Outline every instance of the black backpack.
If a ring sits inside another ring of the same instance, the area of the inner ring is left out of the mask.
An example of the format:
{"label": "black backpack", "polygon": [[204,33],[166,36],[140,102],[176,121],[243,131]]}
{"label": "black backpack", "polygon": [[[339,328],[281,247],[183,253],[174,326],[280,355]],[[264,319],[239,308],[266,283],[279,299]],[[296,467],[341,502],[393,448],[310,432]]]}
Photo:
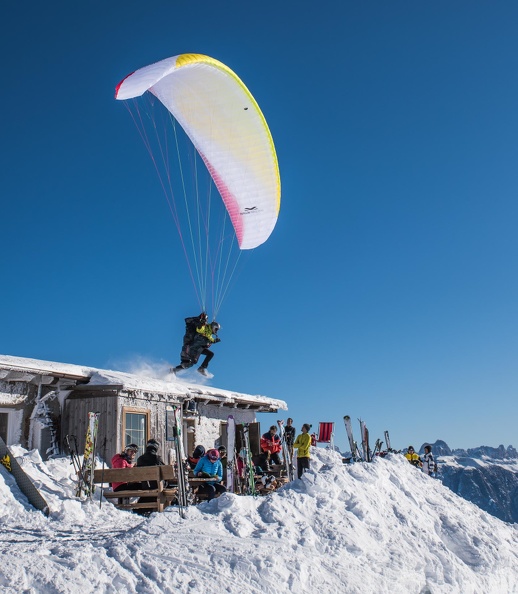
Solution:
{"label": "black backpack", "polygon": [[196,331],[197,327],[201,324],[199,315],[195,317],[185,318],[186,328],[185,326],[184,345],[186,346],[191,344],[196,336]]}

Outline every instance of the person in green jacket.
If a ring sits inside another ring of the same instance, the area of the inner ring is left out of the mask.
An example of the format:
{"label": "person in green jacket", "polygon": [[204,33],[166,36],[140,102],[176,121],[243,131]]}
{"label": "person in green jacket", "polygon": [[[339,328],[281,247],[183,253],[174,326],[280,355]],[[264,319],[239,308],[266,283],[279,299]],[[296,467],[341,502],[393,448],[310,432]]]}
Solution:
{"label": "person in green jacket", "polygon": [[309,433],[311,426],[310,424],[304,424],[301,429],[302,433],[296,437],[295,441],[293,444],[294,449],[297,449],[297,470],[298,478],[300,479],[303,473],[310,468],[310,453],[311,437]]}

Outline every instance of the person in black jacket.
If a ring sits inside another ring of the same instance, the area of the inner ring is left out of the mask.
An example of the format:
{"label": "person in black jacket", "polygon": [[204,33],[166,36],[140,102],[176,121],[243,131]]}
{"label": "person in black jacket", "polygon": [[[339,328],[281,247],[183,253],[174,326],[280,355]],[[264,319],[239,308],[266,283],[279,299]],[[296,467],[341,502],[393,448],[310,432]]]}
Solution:
{"label": "person in black jacket", "polygon": [[284,428],[284,440],[288,449],[291,459],[293,459],[293,449],[294,451],[293,445],[295,438],[295,433],[296,431],[293,425],[293,419],[288,417],[286,424]]}
{"label": "person in black jacket", "polygon": [[160,447],[160,443],[154,439],[149,439],[146,445],[146,449],[145,453],[138,458],[136,466],[138,467],[145,466],[160,466],[165,464],[164,462],[158,453]]}
{"label": "person in black jacket", "polygon": [[[166,465],[158,453],[160,444],[156,439],[151,439],[147,442],[145,453],[138,458],[136,465],[137,467],[156,466]],[[141,488],[151,490],[159,488],[156,481],[143,481],[141,484]],[[142,497],[140,502],[143,502]],[[153,502],[153,499],[149,500]]]}
{"label": "person in black jacket", "polygon": [[187,457],[187,462],[190,469],[193,470],[196,466],[200,459],[204,456],[206,452],[204,446],[202,445],[197,445],[194,450],[192,456]]}
{"label": "person in black jacket", "polygon": [[215,354],[209,349],[212,344],[220,342],[220,338],[217,335],[221,325],[218,322],[214,321],[210,323],[202,323],[195,326],[194,337],[188,347],[184,347],[181,354],[181,362],[178,366],[171,368],[171,372],[175,374],[178,372],[191,367],[197,363],[200,356],[205,354],[205,358],[198,370],[201,374],[210,377],[207,368],[210,361]]}

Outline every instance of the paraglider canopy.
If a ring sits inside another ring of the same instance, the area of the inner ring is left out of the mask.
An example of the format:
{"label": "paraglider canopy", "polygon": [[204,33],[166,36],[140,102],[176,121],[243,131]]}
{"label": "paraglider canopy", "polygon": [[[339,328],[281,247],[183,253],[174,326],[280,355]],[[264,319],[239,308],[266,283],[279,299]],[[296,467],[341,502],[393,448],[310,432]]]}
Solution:
{"label": "paraglider canopy", "polygon": [[133,72],[120,82],[116,89],[116,99],[123,100],[139,97],[148,91],[157,97],[179,123],[194,145],[205,164],[223,200],[233,225],[240,250],[253,249],[266,241],[275,227],[280,207],[280,178],[277,158],[272,137],[265,119],[254,98],[240,79],[231,69],[215,59],[199,54],[183,54],[166,59]]}

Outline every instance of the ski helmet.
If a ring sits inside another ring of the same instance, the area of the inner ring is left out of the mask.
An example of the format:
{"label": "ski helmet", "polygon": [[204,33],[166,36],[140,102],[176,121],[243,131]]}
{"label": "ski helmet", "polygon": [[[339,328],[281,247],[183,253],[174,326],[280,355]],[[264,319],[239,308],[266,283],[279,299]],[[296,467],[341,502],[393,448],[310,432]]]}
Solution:
{"label": "ski helmet", "polygon": [[214,462],[218,460],[220,456],[218,450],[214,449],[210,449],[207,453],[207,457],[208,457],[210,461]]}
{"label": "ski helmet", "polygon": [[220,324],[218,322],[214,321],[211,324],[211,328],[213,333],[216,335],[220,328]]}
{"label": "ski helmet", "polygon": [[132,444],[127,445],[124,450],[125,451],[131,451],[135,453],[137,453],[139,448],[137,444],[132,443]]}

